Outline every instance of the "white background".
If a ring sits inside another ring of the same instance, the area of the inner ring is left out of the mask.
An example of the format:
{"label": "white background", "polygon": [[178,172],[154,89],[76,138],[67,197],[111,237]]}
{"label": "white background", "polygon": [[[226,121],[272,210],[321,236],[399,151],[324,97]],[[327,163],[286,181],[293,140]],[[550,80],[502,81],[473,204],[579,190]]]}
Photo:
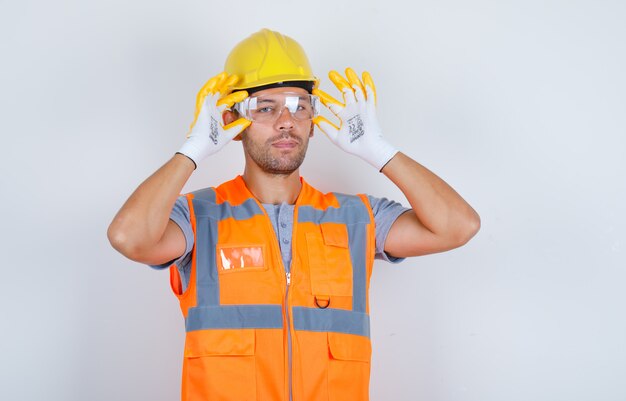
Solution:
{"label": "white background", "polygon": [[[323,89],[336,94],[326,75],[330,69],[370,70],[379,91],[379,119],[388,140],[448,181],[482,216],[482,230],[467,246],[447,253],[411,259],[397,266],[377,262],[371,289],[373,353],[372,400],[487,401],[626,401],[626,216],[626,78],[626,7],[622,1],[369,1],[295,2],[291,1],[181,2],[103,0],[99,1],[0,1],[0,103],[3,283],[1,292],[0,391],[1,400],[178,400],[184,329],[176,299],[169,293],[168,274],[126,260],[109,246],[105,230],[116,212],[135,187],[179,149],[192,118],[196,92],[207,79],[221,71],[226,55],[236,43],[265,26],[296,38],[306,50]],[[364,162],[342,152],[317,131],[301,173],[323,191],[363,192],[407,202],[394,185]],[[217,184],[242,172],[241,144],[234,143],[202,164],[184,190]]]}

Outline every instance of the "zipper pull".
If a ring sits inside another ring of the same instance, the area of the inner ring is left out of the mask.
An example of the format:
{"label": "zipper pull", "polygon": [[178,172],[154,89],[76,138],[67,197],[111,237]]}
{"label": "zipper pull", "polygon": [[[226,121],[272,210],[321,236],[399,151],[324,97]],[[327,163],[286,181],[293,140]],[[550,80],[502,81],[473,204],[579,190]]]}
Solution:
{"label": "zipper pull", "polygon": [[291,275],[289,271],[288,273],[287,271],[286,276],[287,285],[290,285],[290,277]]}

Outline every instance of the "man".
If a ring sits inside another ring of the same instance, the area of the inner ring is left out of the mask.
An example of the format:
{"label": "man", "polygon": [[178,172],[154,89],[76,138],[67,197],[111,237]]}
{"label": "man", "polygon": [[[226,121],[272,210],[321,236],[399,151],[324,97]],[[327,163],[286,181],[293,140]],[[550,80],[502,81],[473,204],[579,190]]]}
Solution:
{"label": "man", "polygon": [[[364,72],[362,80],[349,68],[345,78],[334,71],[328,76],[343,94],[343,103],[316,88],[318,82],[301,47],[292,38],[264,29],[236,45],[226,61],[225,72],[209,80],[198,95],[195,119],[185,144],[177,154],[136,189],[114,219],[107,233],[113,246],[130,259],[162,268],[170,267],[172,286],[180,301],[187,332],[183,370],[183,400],[367,400],[370,368],[369,309],[367,294],[374,257],[396,262],[403,258],[444,251],[463,245],[476,233],[480,225],[477,213],[444,181],[385,141],[375,116],[376,91],[370,75]],[[388,177],[403,192],[413,209],[406,209],[395,202],[364,195],[321,194],[298,175],[315,124],[344,151],[359,156]],[[244,174],[223,184],[177,197],[199,162],[221,149],[232,139],[241,139],[245,157]],[[340,119],[339,127],[318,115],[319,99]]]}

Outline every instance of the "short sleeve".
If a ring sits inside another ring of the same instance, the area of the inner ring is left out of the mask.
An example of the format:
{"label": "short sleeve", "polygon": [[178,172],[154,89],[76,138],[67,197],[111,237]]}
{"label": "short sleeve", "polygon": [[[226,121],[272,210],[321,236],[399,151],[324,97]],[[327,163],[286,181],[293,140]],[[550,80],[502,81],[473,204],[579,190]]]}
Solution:
{"label": "short sleeve", "polygon": [[367,195],[374,215],[376,236],[375,258],[393,263],[398,263],[404,260],[406,258],[397,258],[387,254],[384,250],[386,238],[392,225],[399,216],[410,209],[403,206],[399,203],[385,198],[378,198]]}
{"label": "short sleeve", "polygon": [[149,266],[155,269],[163,269],[168,268],[175,263],[180,270],[186,264],[190,266],[190,258],[192,248],[193,250],[194,240],[194,235],[190,220],[190,213],[186,196],[180,196],[176,201],[170,215],[170,220],[174,221],[181,229],[185,237],[186,243],[185,253],[178,258],[160,265],[151,265]]}

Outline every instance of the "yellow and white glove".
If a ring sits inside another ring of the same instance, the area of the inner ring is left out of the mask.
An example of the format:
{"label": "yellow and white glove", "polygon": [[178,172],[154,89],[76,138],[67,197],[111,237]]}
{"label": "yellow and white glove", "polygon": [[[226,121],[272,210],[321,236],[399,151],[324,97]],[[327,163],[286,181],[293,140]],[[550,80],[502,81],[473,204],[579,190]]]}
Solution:
{"label": "yellow and white glove", "polygon": [[347,80],[335,71],[329,71],[329,78],[343,95],[344,104],[340,102],[328,94],[315,88],[313,93],[319,97],[322,103],[332,111],[340,120],[340,127],[332,123],[322,116],[315,117],[313,121],[329,138],[332,142],[345,151],[361,158],[380,171],[391,158],[399,151],[384,139],[376,115],[376,93],[374,84],[369,72],[363,72],[362,82],[352,68],[345,69]]}
{"label": "yellow and white glove", "polygon": [[206,157],[217,152],[252,123],[242,117],[224,127],[222,115],[226,109],[230,109],[234,104],[243,100],[249,95],[246,91],[239,91],[231,93],[231,88],[238,80],[237,76],[223,72],[206,82],[197,95],[195,115],[185,142],[178,152],[190,158],[197,166],[200,161]]}

